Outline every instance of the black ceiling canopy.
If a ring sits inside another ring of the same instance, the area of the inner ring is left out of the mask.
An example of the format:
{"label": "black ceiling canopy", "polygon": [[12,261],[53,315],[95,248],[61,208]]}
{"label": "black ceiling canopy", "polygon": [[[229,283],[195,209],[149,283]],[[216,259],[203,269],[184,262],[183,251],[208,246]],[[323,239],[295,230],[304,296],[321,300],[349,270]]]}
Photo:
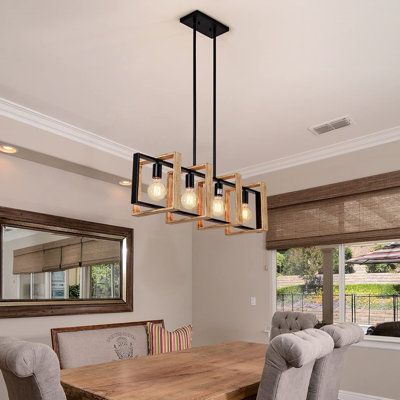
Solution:
{"label": "black ceiling canopy", "polygon": [[211,17],[198,10],[196,10],[185,16],[180,18],[180,22],[184,24],[193,29],[196,20],[196,30],[201,33],[210,38],[216,37],[229,31],[229,27],[225,25]]}

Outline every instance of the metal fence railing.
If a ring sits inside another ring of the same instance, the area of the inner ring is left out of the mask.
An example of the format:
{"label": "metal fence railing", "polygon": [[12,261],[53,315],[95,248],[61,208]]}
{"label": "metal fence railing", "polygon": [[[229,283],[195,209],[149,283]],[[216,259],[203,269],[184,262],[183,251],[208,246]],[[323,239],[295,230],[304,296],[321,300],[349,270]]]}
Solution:
{"label": "metal fence railing", "polygon": [[[345,315],[346,321],[356,322],[362,324],[373,324],[390,321],[399,321],[400,295],[396,294],[392,295],[349,294],[345,294]],[[315,313],[320,320],[322,320],[322,294],[292,293],[288,294],[277,294],[277,310],[286,311],[292,311],[311,312]],[[339,297],[334,295],[334,312],[335,320],[339,319]]]}

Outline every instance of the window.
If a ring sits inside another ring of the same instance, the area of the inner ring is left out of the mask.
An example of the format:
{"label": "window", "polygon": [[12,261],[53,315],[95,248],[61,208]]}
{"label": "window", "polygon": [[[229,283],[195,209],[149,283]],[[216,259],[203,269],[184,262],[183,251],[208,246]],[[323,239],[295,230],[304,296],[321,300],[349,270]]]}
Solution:
{"label": "window", "polygon": [[[394,240],[352,244],[344,244],[333,247],[322,246],[300,247],[276,251],[276,309],[309,312],[315,313],[321,322],[326,316],[333,312],[333,322],[341,321],[354,322],[360,324],[368,334],[383,336],[399,336],[400,332],[400,321],[399,314],[400,300],[400,240]],[[333,269],[333,280],[324,282],[324,263],[331,263],[329,267]]]}
{"label": "window", "polygon": [[[277,309],[283,311],[288,310],[314,313],[320,321],[331,318],[325,314],[329,308],[333,309],[334,317],[335,322],[339,320],[339,297],[333,282],[324,282],[324,262],[329,264],[329,268],[333,263],[334,269],[338,269],[339,251],[338,246],[325,248],[315,246],[313,247],[305,247],[293,248],[277,251],[276,257],[277,285],[277,300],[276,298]],[[324,292],[333,297],[333,306],[323,307],[323,296]]]}
{"label": "window", "polygon": [[89,267],[90,281],[90,298],[120,298],[120,269],[119,264],[101,264],[99,265],[94,265]]}
{"label": "window", "polygon": [[19,298],[27,300],[32,299],[117,299],[121,297],[120,286],[120,266],[118,262],[111,264],[102,264],[85,267],[75,268],[63,271],[57,271],[38,273],[28,273],[19,275]]}
{"label": "window", "polygon": [[385,241],[383,242],[372,242],[360,244],[353,244],[348,247],[352,255],[345,274],[346,320],[359,323],[361,325],[370,327],[385,322],[390,322],[399,321],[400,289],[400,241],[389,242]]}
{"label": "window", "polygon": [[65,271],[57,271],[55,272],[51,272],[51,298],[54,299],[64,299],[65,297]]}
{"label": "window", "polygon": [[47,273],[28,273],[26,274],[21,274],[19,277],[19,299],[34,299],[38,300],[47,298]]}

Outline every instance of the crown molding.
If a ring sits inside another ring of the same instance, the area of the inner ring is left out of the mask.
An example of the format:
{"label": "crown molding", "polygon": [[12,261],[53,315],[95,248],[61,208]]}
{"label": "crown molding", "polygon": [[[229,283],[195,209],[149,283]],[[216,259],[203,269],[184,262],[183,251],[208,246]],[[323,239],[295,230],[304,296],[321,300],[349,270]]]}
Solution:
{"label": "crown molding", "polygon": [[0,98],[0,115],[4,116],[23,123],[43,130],[73,141],[83,144],[128,160],[132,160],[132,156],[137,150],[130,148],[126,146],[105,138],[87,130],[75,126],[36,111],[3,98]]}
{"label": "crown molding", "polygon": [[296,154],[286,157],[269,161],[240,169],[238,172],[242,173],[243,178],[247,178],[251,177],[308,163],[361,150],[380,145],[400,140],[400,125],[389,129],[376,132],[371,134],[356,138]]}
{"label": "crown molding", "polygon": [[[80,128],[5,99],[0,97],[0,115],[7,117],[65,138],[114,155],[127,160],[131,160],[134,153],[139,151],[105,138],[94,133]],[[240,169],[238,172],[245,178],[251,177],[284,169],[364,149],[400,140],[400,125],[392,128],[327,146],[295,154],[290,156],[261,163]]]}

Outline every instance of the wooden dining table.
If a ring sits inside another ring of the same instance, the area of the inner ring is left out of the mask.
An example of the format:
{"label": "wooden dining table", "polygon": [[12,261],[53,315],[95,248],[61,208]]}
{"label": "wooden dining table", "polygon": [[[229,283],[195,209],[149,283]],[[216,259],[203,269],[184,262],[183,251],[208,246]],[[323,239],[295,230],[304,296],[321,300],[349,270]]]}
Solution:
{"label": "wooden dining table", "polygon": [[257,393],[265,359],[266,345],[246,342],[232,342],[212,346],[198,347],[183,351],[132,359],[123,360],[71,369],[61,370],[61,382],[69,400],[193,400],[220,400],[224,399],[237,400],[253,396]]}

